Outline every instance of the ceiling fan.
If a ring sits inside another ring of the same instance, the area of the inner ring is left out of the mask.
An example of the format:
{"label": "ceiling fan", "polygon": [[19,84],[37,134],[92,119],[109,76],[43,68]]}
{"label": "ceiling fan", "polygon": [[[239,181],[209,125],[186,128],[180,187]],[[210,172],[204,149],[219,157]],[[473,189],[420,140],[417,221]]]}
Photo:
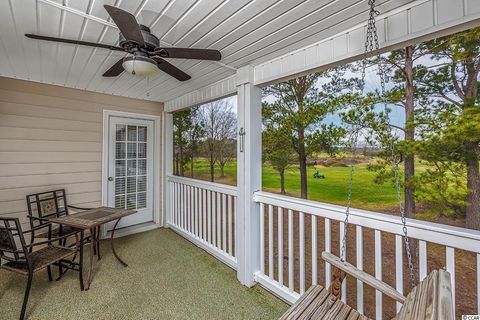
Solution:
{"label": "ceiling fan", "polygon": [[217,50],[205,49],[165,47],[160,47],[160,42],[158,38],[150,32],[149,28],[143,25],[138,24],[134,15],[119,8],[107,5],[103,6],[119,29],[119,46],[110,45],[70,39],[66,39],[32,34],[25,34],[28,38],[82,45],[107,49],[117,51],[124,51],[128,53],[127,56],[118,61],[103,74],[104,77],[115,77],[126,71],[134,75],[146,76],[155,72],[159,69],[172,76],[180,81],[185,81],[192,78],[184,72],[162,58],[170,58],[193,59],[218,61],[221,60],[221,53]]}

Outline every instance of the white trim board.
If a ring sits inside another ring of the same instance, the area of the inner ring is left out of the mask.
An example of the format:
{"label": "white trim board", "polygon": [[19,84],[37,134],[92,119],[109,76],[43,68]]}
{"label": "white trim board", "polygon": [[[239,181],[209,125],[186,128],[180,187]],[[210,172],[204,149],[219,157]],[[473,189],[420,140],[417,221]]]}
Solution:
{"label": "white trim board", "polygon": [[[155,130],[154,135],[154,157],[153,161],[154,169],[154,175],[153,179],[154,188],[153,192],[154,198],[154,206],[153,210],[154,218],[154,222],[157,227],[161,227],[164,223],[161,212],[161,193],[163,192],[163,188],[161,188],[160,173],[162,172],[161,163],[161,118],[160,116],[111,110],[103,110],[103,130],[102,153],[102,206],[107,206],[108,202],[108,160],[109,118],[113,116],[116,117],[133,118],[153,121]],[[132,231],[124,231],[121,233],[125,235],[145,231],[144,228],[135,228],[136,226],[127,227],[123,229]],[[102,228],[102,237],[106,237],[107,233],[106,228]]]}
{"label": "white trim board", "polygon": [[178,98],[165,102],[164,107],[165,112],[172,112],[191,107],[229,96],[235,95],[237,91],[236,79],[236,75],[234,75],[212,84],[186,94]]}

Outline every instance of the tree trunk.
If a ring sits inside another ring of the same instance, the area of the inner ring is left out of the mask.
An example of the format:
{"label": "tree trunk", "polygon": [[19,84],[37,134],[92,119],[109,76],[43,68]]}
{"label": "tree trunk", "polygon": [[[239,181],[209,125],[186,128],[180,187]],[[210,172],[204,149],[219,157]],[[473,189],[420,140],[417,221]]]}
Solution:
{"label": "tree trunk", "polygon": [[210,181],[213,182],[214,182],[214,161],[213,152],[211,152],[210,155]]}
{"label": "tree trunk", "polygon": [[467,171],[467,186],[469,191],[467,199],[468,201],[466,209],[466,227],[471,229],[480,230],[480,184],[479,161],[479,147],[473,143],[467,143],[467,147],[472,150],[472,154],[468,157],[466,161]]}
{"label": "tree trunk", "polygon": [[180,143],[179,150],[179,159],[180,165],[179,170],[180,176],[184,177],[184,162],[183,151],[183,147]]}
{"label": "tree trunk", "polygon": [[194,158],[192,155],[190,165],[190,175],[192,179],[194,176]]}
{"label": "tree trunk", "polygon": [[279,172],[280,176],[281,192],[281,194],[286,194],[285,185],[285,170],[280,170]]}
{"label": "tree trunk", "polygon": [[304,130],[302,129],[298,131],[299,138],[298,136],[298,146],[299,164],[301,184],[301,198],[306,199],[308,198],[307,175],[307,160],[305,147]]}
{"label": "tree trunk", "polygon": [[220,177],[223,177],[221,178],[225,177],[224,171],[225,163],[223,163],[219,162],[220,170]]}
{"label": "tree trunk", "polygon": [[[405,120],[406,118],[405,127],[405,141],[407,142],[407,146],[413,142],[415,138],[414,113],[414,90],[413,67],[413,46],[409,46],[405,48]],[[405,213],[407,217],[415,217],[415,196],[414,181],[413,181],[415,169],[415,159],[413,153],[407,152],[405,155],[404,167],[405,193]]]}

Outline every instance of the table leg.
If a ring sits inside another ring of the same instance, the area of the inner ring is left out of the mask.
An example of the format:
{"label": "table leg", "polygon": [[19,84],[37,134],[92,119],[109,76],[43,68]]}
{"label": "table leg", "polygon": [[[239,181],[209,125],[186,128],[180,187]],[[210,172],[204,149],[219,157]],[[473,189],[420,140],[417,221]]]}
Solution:
{"label": "table leg", "polygon": [[121,219],[120,217],[115,223],[113,228],[111,232],[110,242],[111,244],[111,248],[113,253],[115,257],[124,267],[128,267],[128,264],[123,261],[118,255],[115,250],[114,241],[114,236],[115,230],[118,224]]}
{"label": "table leg", "polygon": [[90,229],[91,240],[90,241],[90,261],[87,280],[87,285],[85,289],[85,290],[89,290],[91,283],[93,279],[93,263],[95,252],[96,241],[97,241],[96,237],[94,234],[94,230],[92,229]]}

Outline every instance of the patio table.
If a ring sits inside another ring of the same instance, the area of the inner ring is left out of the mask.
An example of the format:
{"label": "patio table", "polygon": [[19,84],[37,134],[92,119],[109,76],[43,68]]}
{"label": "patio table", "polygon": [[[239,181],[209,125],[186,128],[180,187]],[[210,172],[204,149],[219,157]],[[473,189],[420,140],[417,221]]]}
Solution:
{"label": "patio table", "polygon": [[[60,224],[60,225],[73,227],[84,230],[90,230],[91,235],[90,262],[88,273],[87,284],[84,290],[89,290],[93,277],[93,263],[95,246],[99,244],[99,232],[96,232],[95,229],[109,222],[116,221],[111,231],[110,238],[111,249],[114,256],[124,267],[129,266],[117,255],[114,244],[114,236],[115,230],[119,222],[122,218],[136,213],[138,211],[104,207],[100,207],[83,211],[78,213],[48,220],[52,223]],[[82,232],[82,237],[80,241],[84,242],[83,236],[84,232]]]}

